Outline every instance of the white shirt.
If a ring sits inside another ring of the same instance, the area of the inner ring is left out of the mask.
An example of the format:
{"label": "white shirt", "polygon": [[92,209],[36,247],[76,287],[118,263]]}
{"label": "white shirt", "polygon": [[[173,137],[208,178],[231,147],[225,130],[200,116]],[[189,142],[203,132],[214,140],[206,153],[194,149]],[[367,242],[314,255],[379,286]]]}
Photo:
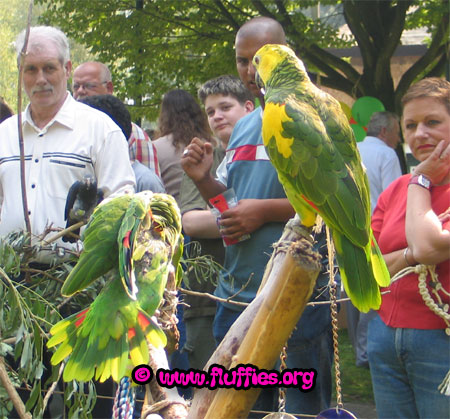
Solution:
{"label": "white shirt", "polygon": [[369,180],[371,205],[371,210],[372,214],[379,196],[384,189],[394,180],[402,175],[400,164],[396,152],[380,139],[376,137],[366,136],[362,142],[357,143],[357,146]]}
{"label": "white shirt", "polygon": [[[24,143],[26,189],[30,222],[33,235],[41,235],[50,224],[55,228],[65,228],[64,211],[67,194],[70,187],[75,181],[83,179],[87,173],[96,179],[98,187],[103,189],[105,197],[126,192],[134,192],[135,177],[129,160],[127,142],[120,128],[104,113],[74,100],[69,92],[66,99],[57,114],[43,129],[39,129],[32,120],[29,105],[22,116]],[[0,124],[0,236],[4,236],[14,230],[25,230],[21,188],[19,143],[18,139],[17,114]],[[74,247],[69,243],[63,243],[60,239],[57,244],[68,248]],[[45,262],[49,260],[48,255],[37,259]],[[48,238],[55,233],[49,233]]]}

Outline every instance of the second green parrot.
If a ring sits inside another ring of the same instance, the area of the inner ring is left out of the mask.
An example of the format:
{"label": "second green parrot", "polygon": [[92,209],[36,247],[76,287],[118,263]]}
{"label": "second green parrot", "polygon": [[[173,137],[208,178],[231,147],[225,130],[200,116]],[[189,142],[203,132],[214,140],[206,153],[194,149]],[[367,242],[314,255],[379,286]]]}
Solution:
{"label": "second green parrot", "polygon": [[56,365],[69,356],[63,375],[64,381],[87,381],[93,378],[101,382],[111,377],[117,382],[128,373],[130,367],[149,363],[148,342],[157,347],[166,346],[166,336],[153,316],[160,304],[169,275],[179,275],[181,271],[179,266],[182,250],[181,220],[179,210],[173,198],[165,194],[157,194],[147,191],[132,195],[122,195],[103,203],[96,208],[82,236],[84,247],[77,264],[67,278],[62,288],[62,294],[69,296],[83,289],[100,276],[108,272],[110,278],[103,289],[88,308],[61,321],[50,329],[52,336],[46,346],[51,347],[59,345],[51,359],[52,364]]}
{"label": "second green parrot", "polygon": [[264,145],[284,187],[288,198],[305,226],[309,227],[315,224],[317,213],[331,230],[345,290],[353,303],[361,312],[379,308],[381,301],[379,286],[389,286],[390,276],[370,227],[370,204],[368,180],[361,163],[353,132],[337,100],[315,86],[310,80],[302,62],[288,46],[268,44],[259,49],[254,56],[253,63],[256,69],[256,83],[265,90],[264,97],[265,106],[263,115],[262,134]]}

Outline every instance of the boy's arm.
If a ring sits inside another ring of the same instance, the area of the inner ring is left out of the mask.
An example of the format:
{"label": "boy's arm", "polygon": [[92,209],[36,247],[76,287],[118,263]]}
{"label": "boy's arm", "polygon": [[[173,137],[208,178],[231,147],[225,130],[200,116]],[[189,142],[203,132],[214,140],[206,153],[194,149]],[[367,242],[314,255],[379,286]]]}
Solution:
{"label": "boy's arm", "polygon": [[222,214],[220,224],[223,229],[221,230],[223,234],[232,239],[239,239],[242,235],[251,233],[259,228],[263,225],[270,222],[286,222],[295,215],[294,209],[286,198],[278,199],[244,199],[239,201],[237,206],[227,210]]}
{"label": "boy's arm", "polygon": [[184,213],[182,217],[182,222],[184,231],[187,235],[195,238],[204,239],[212,239],[221,237],[214,215],[208,210],[191,210]]}

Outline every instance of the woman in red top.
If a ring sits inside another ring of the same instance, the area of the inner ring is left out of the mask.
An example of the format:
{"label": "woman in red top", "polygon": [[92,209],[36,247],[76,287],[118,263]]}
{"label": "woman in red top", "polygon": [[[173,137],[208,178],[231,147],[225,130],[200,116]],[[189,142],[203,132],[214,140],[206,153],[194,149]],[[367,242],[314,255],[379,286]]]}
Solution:
{"label": "woman in red top", "polygon": [[[450,278],[449,271],[450,233],[450,82],[437,78],[427,78],[410,87],[402,100],[403,110],[402,124],[404,136],[414,156],[420,163],[415,169],[413,175],[405,175],[393,182],[380,196],[372,218],[372,227],[392,277],[403,269],[420,264],[435,265],[438,278],[445,291],[438,292],[444,304],[449,304]],[[383,296],[379,314],[369,325],[368,336],[368,353],[378,418],[450,418],[450,398],[440,393],[438,389],[450,367],[450,338],[446,333],[450,333],[450,326],[427,306],[419,292],[418,273],[409,273],[392,283]],[[426,286],[431,293],[429,276]]]}

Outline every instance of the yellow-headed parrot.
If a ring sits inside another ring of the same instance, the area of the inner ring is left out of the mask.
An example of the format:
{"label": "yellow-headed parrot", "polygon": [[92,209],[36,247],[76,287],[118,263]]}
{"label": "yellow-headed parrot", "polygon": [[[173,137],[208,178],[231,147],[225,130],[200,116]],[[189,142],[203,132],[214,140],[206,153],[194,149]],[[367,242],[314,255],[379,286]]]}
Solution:
{"label": "yellow-headed parrot", "polygon": [[166,346],[166,336],[153,316],[161,301],[169,275],[179,275],[181,271],[179,265],[182,251],[181,218],[176,202],[170,195],[145,192],[123,195],[102,203],[94,211],[82,236],[84,248],[76,265],[67,278],[62,288],[62,295],[71,295],[83,289],[100,276],[108,272],[111,278],[88,308],[61,321],[52,327],[49,333],[53,335],[47,343],[48,347],[59,346],[51,358],[52,365],[56,365],[69,356],[63,375],[64,381],[87,381],[93,378],[102,382],[111,377],[117,382],[129,372],[131,366],[149,363],[148,341],[155,347]]}
{"label": "yellow-headed parrot", "polygon": [[371,211],[368,180],[361,163],[353,132],[337,100],[312,84],[302,62],[288,46],[268,44],[259,49],[252,61],[257,71],[256,82],[265,90],[264,97],[265,104],[262,126],[262,137],[269,156],[290,201],[305,226],[311,227],[315,222],[318,213],[331,230],[345,290],[353,303],[361,311],[366,312],[370,309],[378,309],[381,303],[380,286],[389,286],[390,276],[370,226]]}

